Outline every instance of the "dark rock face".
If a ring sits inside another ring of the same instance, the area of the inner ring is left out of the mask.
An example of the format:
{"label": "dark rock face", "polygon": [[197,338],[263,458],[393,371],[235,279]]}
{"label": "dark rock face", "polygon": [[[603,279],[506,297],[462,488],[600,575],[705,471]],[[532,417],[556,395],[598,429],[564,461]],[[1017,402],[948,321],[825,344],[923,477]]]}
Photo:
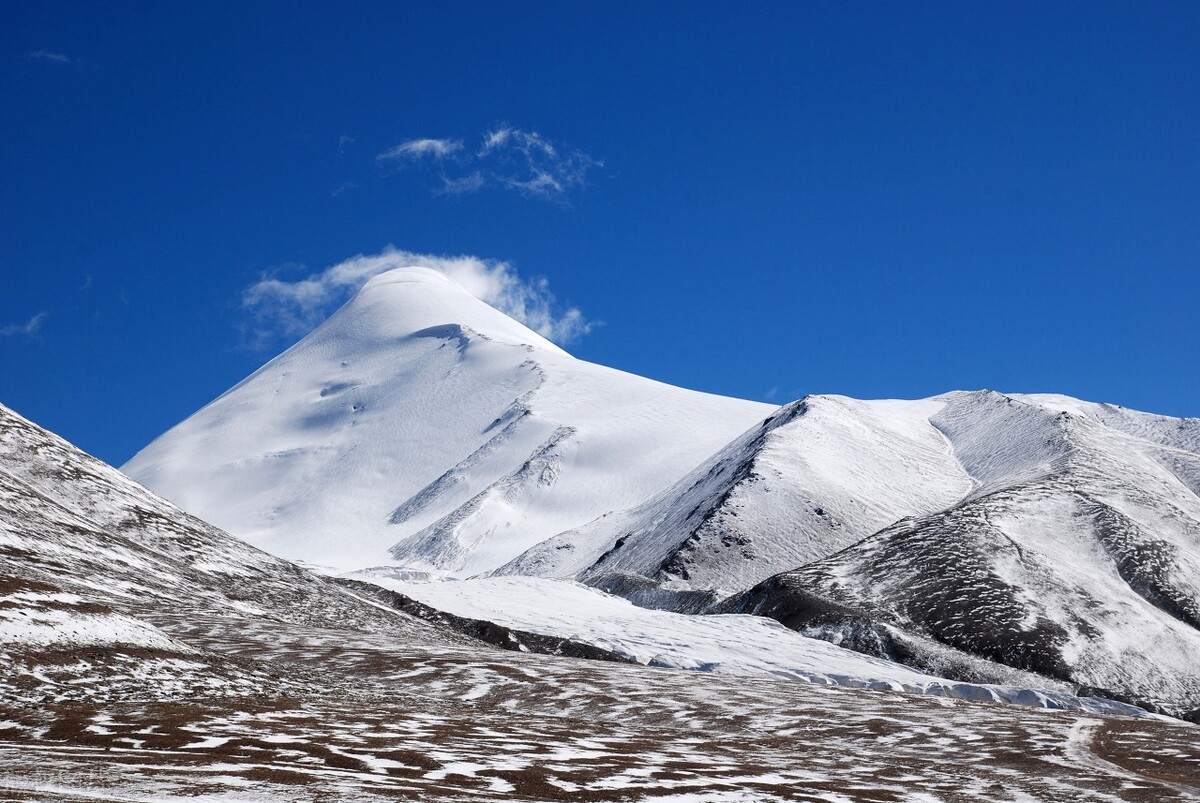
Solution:
{"label": "dark rock face", "polygon": [[711,606],[705,612],[712,614],[749,614],[769,617],[792,629],[814,638],[819,638],[862,653],[890,660],[898,660],[907,653],[888,628],[865,611],[835,601],[806,588],[803,579],[792,573],[774,576],[750,589]]}
{"label": "dark rock face", "polygon": [[[1060,652],[1067,633],[1044,614],[1033,600],[1022,599],[1017,588],[996,574],[992,559],[996,553],[1009,552],[1018,563],[1025,559],[1019,548],[983,519],[964,522],[940,516],[922,527],[880,538],[879,547],[863,554],[858,567],[872,588],[885,589],[886,598],[871,600],[871,608],[890,611],[893,625],[907,625],[948,646],[1009,666],[1065,680],[1069,674]],[[837,599],[843,594],[828,572],[836,563],[831,560],[829,568],[818,563],[800,570],[798,574]]]}
{"label": "dark rock face", "polygon": [[1195,628],[1200,629],[1200,603],[1190,595],[1179,567],[1179,548],[1172,543],[1151,537],[1133,521],[1108,505],[1088,500],[1083,508],[1093,521],[1097,539],[1111,559],[1121,577],[1131,589],[1156,607]]}
{"label": "dark rock face", "polygon": [[662,587],[648,578],[639,575],[623,573],[611,573],[598,576],[589,580],[589,585],[610,594],[623,597],[641,607],[684,613],[701,613],[716,602],[717,596],[712,591],[694,590],[673,590]]}

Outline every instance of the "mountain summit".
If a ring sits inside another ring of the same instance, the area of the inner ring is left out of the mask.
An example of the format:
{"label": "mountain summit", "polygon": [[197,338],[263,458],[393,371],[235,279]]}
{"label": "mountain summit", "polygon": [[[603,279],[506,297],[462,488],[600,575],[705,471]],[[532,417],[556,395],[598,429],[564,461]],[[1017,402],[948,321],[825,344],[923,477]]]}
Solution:
{"label": "mountain summit", "polygon": [[131,476],[195,514],[278,555],[337,571],[387,565],[438,575],[472,574],[497,568],[543,540],[613,510],[632,506],[665,488],[770,411],[772,406],[690,391],[576,359],[540,335],[471,295],[453,279],[428,268],[408,267],[379,274],[314,332],[141,451],[123,469]]}

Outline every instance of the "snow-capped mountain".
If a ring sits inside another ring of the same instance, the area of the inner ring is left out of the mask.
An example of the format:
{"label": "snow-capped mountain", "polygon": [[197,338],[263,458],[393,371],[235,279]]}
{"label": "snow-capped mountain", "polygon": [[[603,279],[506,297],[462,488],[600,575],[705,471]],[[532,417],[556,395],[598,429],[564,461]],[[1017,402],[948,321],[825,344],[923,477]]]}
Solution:
{"label": "snow-capped mountain", "polygon": [[1013,668],[1184,715],[1200,706],[1200,687],[1190,673],[1200,653],[1200,421],[1160,417],[1058,396],[1009,396],[989,391],[951,393],[918,401],[865,401],[814,395],[780,408],[687,391],[577,360],[435,271],[405,267],[380,275],[308,337],[139,453],[125,470],[180,505],[275,553],[370,579],[500,574],[574,578],[655,608],[762,613],[859,650],[906,661],[927,672],[980,682],[1003,682]]}
{"label": "snow-capped mountain", "polygon": [[578,360],[524,326],[477,299],[445,275],[425,268],[401,268],[379,275],[318,329],[228,392],[153,442],[122,468],[128,474],[185,509],[276,554],[340,571],[387,564],[435,574],[468,575],[495,569],[546,538],[642,500],[663,489],[774,408],[766,405],[689,391]]}
{"label": "snow-capped mountain", "polygon": [[810,396],[786,406],[743,434],[665,491],[632,509],[612,513],[536,546],[496,573],[581,577],[596,585],[622,587],[632,594],[639,588],[712,591],[723,597],[781,571],[826,557],[900,520],[929,515],[1002,488],[1010,488],[1072,468],[1075,482],[1094,481],[1154,496],[1165,510],[1178,503],[1195,522],[1200,420],[1167,418],[1058,396],[1008,396],[991,391],[957,392],[917,401],[862,401],[836,396]]}

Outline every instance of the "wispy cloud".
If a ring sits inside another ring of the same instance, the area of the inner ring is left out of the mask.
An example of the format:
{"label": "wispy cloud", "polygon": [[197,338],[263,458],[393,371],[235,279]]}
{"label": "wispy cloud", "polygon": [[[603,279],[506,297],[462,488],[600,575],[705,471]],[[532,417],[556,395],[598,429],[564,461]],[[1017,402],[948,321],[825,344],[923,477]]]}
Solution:
{"label": "wispy cloud", "polygon": [[416,266],[438,270],[455,280],[476,297],[523,323],[546,338],[561,343],[569,342],[587,333],[593,327],[578,308],[561,306],[550,291],[546,278],[523,279],[510,263],[471,256],[447,256],[412,253],[389,246],[377,254],[357,255],[324,270],[291,280],[268,274],[243,291],[242,304],[253,319],[246,329],[247,346],[265,348],[284,338],[293,338],[306,334],[374,276],[394,268]]}
{"label": "wispy cloud", "polygon": [[512,190],[526,196],[547,199],[563,199],[571,189],[585,186],[588,171],[604,163],[581,151],[557,145],[536,132],[501,125],[483,134],[479,148],[468,152],[460,139],[413,139],[395,146],[376,156],[379,162],[398,166],[423,165],[432,167],[441,182],[433,191],[440,194],[462,195],[493,187]]}
{"label": "wispy cloud", "polygon": [[474,193],[484,188],[488,181],[481,172],[475,171],[467,175],[456,178],[451,178],[445,175],[441,175],[442,187],[435,191],[441,194],[457,195]]}
{"label": "wispy cloud", "polygon": [[409,160],[418,161],[425,159],[441,160],[464,149],[461,140],[424,138],[405,141],[381,153],[376,157],[378,161],[389,162]]}
{"label": "wispy cloud", "polygon": [[588,170],[601,166],[601,162],[577,150],[562,150],[536,133],[502,126],[487,133],[484,138],[484,144],[479,157],[495,157],[515,169],[497,173],[497,177],[506,186],[530,195],[549,197],[563,194],[570,189],[584,184]]}
{"label": "wispy cloud", "polygon": [[19,336],[36,337],[39,333],[48,317],[48,312],[44,311],[34,314],[25,324],[12,324],[0,327],[0,336]]}
{"label": "wispy cloud", "polygon": [[29,58],[63,64],[68,64],[72,62],[71,58],[64,54],[46,50],[40,50],[36,51],[32,51],[27,54]]}

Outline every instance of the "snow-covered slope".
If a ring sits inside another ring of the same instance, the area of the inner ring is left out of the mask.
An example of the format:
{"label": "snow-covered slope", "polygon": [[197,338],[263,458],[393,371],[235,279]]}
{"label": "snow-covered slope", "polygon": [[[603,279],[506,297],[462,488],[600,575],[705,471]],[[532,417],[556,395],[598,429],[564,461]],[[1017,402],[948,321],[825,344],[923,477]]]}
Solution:
{"label": "snow-covered slope", "polygon": [[705,589],[732,594],[774,573],[830,554],[907,515],[934,512],[963,498],[975,487],[944,436],[928,420],[945,405],[940,399],[913,402],[861,401],[835,396],[811,396],[786,406],[739,437],[670,488],[635,509],[610,515],[539,545],[501,569],[500,573],[582,577],[596,584],[614,583],[631,594],[636,587],[620,580],[634,574],[666,589]]}
{"label": "snow-covered slope", "polygon": [[475,298],[445,275],[423,268],[401,268],[375,277],[347,304],[302,341],[141,451],[123,469],[131,476],[191,512],[278,555],[340,570],[390,564],[417,571],[466,575],[494,569],[544,539],[610,511],[633,505],[665,488],[771,410],[771,406],[688,391],[576,359],[527,328]]}
{"label": "snow-covered slope", "polygon": [[[497,577],[420,583],[379,580],[381,584],[444,611],[466,617],[483,618],[520,630],[568,639],[605,649],[644,665],[747,677],[784,677],[811,683],[901,691],[920,694],[1065,709],[1141,715],[1141,710],[1102,698],[1075,696],[1068,685],[1017,671],[1008,671],[1005,685],[953,682],[793,632],[767,617],[739,615],[695,616],[638,607],[625,600],[577,583],[526,577]],[[1030,682],[1033,687],[1011,685]]]}
{"label": "snow-covered slope", "polygon": [[[1055,396],[1008,396],[990,391],[958,392],[916,401],[862,401],[836,396],[811,396],[785,406],[729,444],[669,488],[633,509],[613,512],[537,545],[496,573],[582,578],[595,585],[617,587],[636,597],[638,588],[715,591],[718,596],[738,591],[780,571],[826,557],[902,519],[929,515],[991,492],[1089,464],[1094,479],[1105,464],[1110,486],[1130,484],[1156,496],[1164,504],[1195,505],[1200,479],[1200,420],[1167,418]],[[1073,417],[1087,423],[1088,458],[1066,434],[1064,422]],[[1150,467],[1125,466],[1132,446],[1149,454]]]}
{"label": "snow-covered slope", "polygon": [[959,652],[1031,671],[1190,718],[1200,716],[1200,684],[1194,668],[1200,664],[1200,499],[1195,495],[1200,421],[1164,418],[1056,397],[1012,397],[982,393],[949,395],[930,423],[946,435],[958,460],[978,485],[964,500],[932,514],[912,516],[846,548],[767,581],[723,604],[718,610],[769,614],[803,631],[843,640],[852,632],[858,647],[946,673],[945,656],[933,657],[925,649],[927,639]]}
{"label": "snow-covered slope", "polygon": [[[771,615],[797,628],[870,653],[913,663],[928,672],[979,681],[990,679],[999,663],[1193,718],[1200,703],[1200,545],[1200,420],[1167,418],[1058,396],[1012,396],[984,391],[950,393],[924,401],[861,401],[836,397],[809,397],[780,409],[667,490],[638,507],[606,516],[540,544],[498,572],[576,578],[647,605],[687,611],[711,610]],[[753,585],[722,604],[720,599]]]}

